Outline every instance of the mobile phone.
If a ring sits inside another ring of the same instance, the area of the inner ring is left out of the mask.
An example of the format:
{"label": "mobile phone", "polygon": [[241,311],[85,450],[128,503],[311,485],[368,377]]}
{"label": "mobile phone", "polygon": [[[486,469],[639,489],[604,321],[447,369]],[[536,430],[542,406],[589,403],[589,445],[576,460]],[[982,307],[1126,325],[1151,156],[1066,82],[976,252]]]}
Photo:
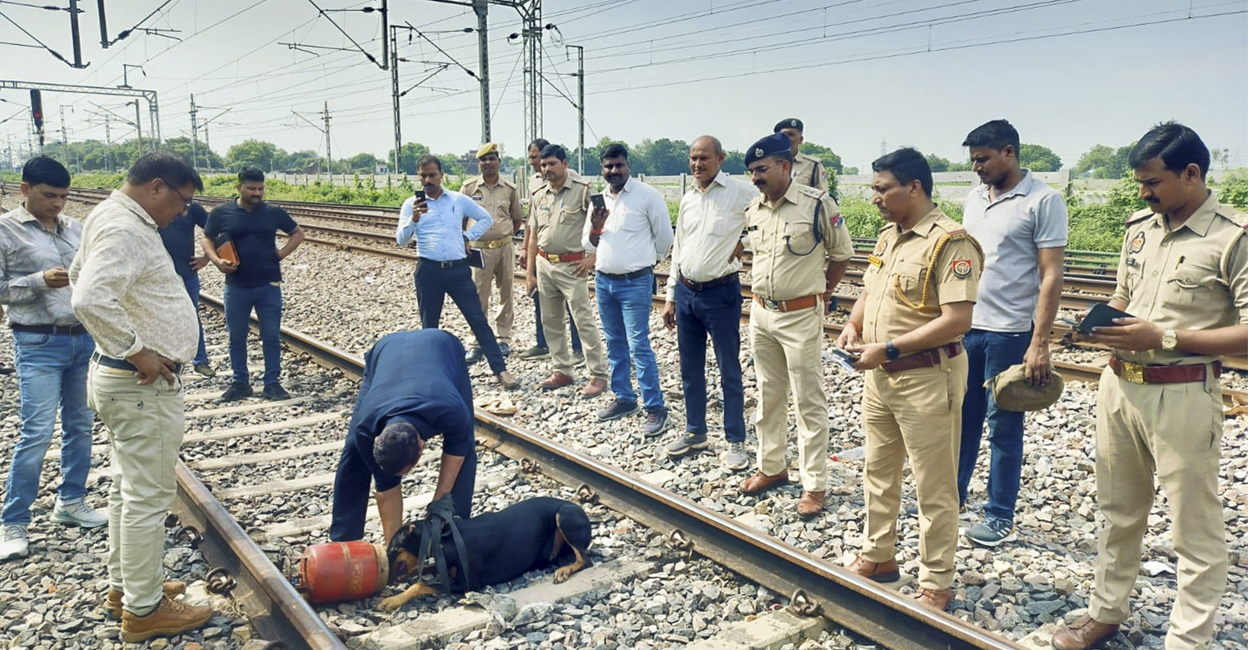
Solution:
{"label": "mobile phone", "polygon": [[605,209],[605,200],[603,194],[597,193],[590,196],[591,201],[595,209]]}
{"label": "mobile phone", "polygon": [[1089,311],[1082,321],[1077,326],[1078,331],[1085,334],[1091,334],[1094,327],[1109,326],[1114,326],[1113,320],[1117,318],[1132,318],[1132,314],[1110,307],[1104,303],[1096,303]]}
{"label": "mobile phone", "polygon": [[425,192],[422,190],[415,190],[414,194],[416,201],[422,201],[426,200]]}
{"label": "mobile phone", "polygon": [[844,368],[848,371],[855,372],[858,370],[853,365],[860,360],[860,356],[842,348],[834,347],[833,352],[834,359]]}
{"label": "mobile phone", "polygon": [[1079,322],[1071,318],[1062,316],[1055,318],[1057,322],[1066,326],[1072,329],[1078,328]]}

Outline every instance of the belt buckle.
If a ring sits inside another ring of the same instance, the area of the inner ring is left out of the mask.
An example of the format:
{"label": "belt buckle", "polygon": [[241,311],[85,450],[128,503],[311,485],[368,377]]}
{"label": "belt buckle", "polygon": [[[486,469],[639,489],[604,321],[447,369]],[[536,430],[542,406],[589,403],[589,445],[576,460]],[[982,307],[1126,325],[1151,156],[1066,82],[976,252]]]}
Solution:
{"label": "belt buckle", "polygon": [[782,301],[780,301],[763,298],[763,302],[765,307],[769,310],[776,311],[781,311]]}
{"label": "belt buckle", "polygon": [[1144,366],[1124,361],[1120,361],[1121,372],[1120,377],[1125,381],[1136,384],[1145,384],[1144,373]]}
{"label": "belt buckle", "polygon": [[552,263],[556,264],[560,262],[561,256],[557,254],[547,254],[547,259]]}

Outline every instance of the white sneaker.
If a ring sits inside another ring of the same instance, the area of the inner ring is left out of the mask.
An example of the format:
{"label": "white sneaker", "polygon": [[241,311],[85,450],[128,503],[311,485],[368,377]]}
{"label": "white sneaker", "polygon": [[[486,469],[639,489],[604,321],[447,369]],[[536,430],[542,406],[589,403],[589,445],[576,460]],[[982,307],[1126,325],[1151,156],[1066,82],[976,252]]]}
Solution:
{"label": "white sneaker", "polygon": [[24,525],[5,525],[0,540],[0,561],[4,561],[27,556],[28,552],[27,527]]}
{"label": "white sneaker", "polygon": [[52,516],[53,521],[66,525],[75,525],[85,528],[94,528],[106,525],[108,521],[107,516],[98,512],[86,505],[84,500],[65,504],[58,496],[55,510]]}

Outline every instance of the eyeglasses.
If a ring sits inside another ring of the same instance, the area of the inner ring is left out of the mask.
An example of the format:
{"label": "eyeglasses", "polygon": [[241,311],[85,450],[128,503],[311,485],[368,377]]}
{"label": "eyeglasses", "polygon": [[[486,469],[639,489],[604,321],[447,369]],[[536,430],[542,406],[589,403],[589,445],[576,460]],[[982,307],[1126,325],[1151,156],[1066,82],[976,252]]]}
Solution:
{"label": "eyeglasses", "polygon": [[769,169],[775,165],[774,163],[769,165],[762,165],[749,169],[748,171],[751,176],[760,176],[766,173]]}
{"label": "eyeglasses", "polygon": [[188,197],[184,195],[177,189],[171,185],[166,185],[169,189],[179,196],[179,198],[185,203],[184,209],[189,209],[193,202],[193,197]]}

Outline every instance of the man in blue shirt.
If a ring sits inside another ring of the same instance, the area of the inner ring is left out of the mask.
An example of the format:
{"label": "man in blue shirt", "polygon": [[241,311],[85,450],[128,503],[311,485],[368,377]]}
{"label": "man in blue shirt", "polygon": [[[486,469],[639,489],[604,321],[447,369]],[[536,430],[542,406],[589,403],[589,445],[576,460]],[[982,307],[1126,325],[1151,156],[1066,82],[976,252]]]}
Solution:
{"label": "man in blue shirt", "polygon": [[[209,264],[208,256],[195,256],[195,230],[196,226],[202,229],[207,226],[208,214],[206,210],[199,202],[195,201],[190,204],[185,213],[175,218],[170,225],[158,231],[166,250],[172,259],[175,270],[184,283],[190,298],[196,306],[196,318],[200,321],[198,311],[200,284],[198,274],[200,270]],[[199,338],[197,352],[193,362],[195,372],[206,377],[215,377],[216,373],[209,362],[207,355],[204,334],[201,320],[199,324]]]}
{"label": "man in blue shirt", "polygon": [[[442,188],[443,173],[440,159],[427,153],[417,161],[418,175],[424,189],[424,198],[412,197],[406,200],[401,209],[396,238],[398,245],[406,247],[415,239],[419,257],[414,276],[422,329],[438,329],[445,296],[449,295],[459,308],[477,340],[500,384],[507,389],[517,388],[519,383],[506,368],[502,352],[482,308],[468,263],[468,242],[479,239],[494,223],[490,213],[464,195]],[[464,230],[465,219],[472,219],[476,222],[469,231]]]}
{"label": "man in blue shirt", "polygon": [[362,540],[368,502],[369,479],[375,481],[376,501],[386,544],[401,526],[403,517],[401,477],[412,470],[430,437],[442,435],[441,466],[432,501],[451,493],[457,517],[469,518],[476,471],[473,401],[463,345],[454,335],[436,328],[392,333],[382,338],[365,354],[365,372],[335,479],[330,537],[333,541]]}
{"label": "man in blue shirt", "polygon": [[[259,322],[265,369],[263,378],[265,398],[276,400],[290,399],[290,394],[279,384],[281,353],[280,329],[282,302],[280,262],[302,243],[305,234],[285,210],[265,202],[264,171],[250,165],[239,172],[238,199],[218,205],[210,214],[201,243],[207,257],[225,276],[224,300],[233,382],[221,397],[222,402],[237,400],[252,396],[246,355],[246,347],[251,311],[255,310]],[[218,244],[223,245],[228,241],[236,247],[238,265],[222,259],[218,254]],[[287,243],[280,250],[276,248],[275,238],[278,228],[288,234]]]}

